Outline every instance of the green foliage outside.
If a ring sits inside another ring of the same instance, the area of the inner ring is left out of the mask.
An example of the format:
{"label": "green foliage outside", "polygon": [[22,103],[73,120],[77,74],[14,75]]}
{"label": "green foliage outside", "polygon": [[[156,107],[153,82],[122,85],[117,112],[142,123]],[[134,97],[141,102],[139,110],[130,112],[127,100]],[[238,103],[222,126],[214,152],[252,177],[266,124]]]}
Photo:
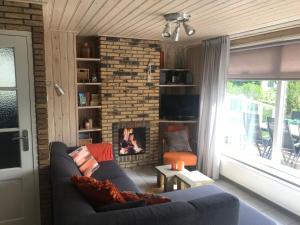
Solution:
{"label": "green foliage outside", "polygon": [[[227,92],[234,95],[243,95],[249,99],[255,100],[266,104],[275,106],[276,98],[277,81],[268,81],[268,88],[263,89],[261,82],[263,81],[227,81]],[[292,111],[300,111],[300,81],[288,81],[288,87],[286,104],[286,116],[290,118]],[[271,110],[269,109],[264,110],[263,120],[265,121],[267,116],[271,116]]]}
{"label": "green foliage outside", "polygon": [[300,111],[300,81],[289,81],[288,84],[287,100],[286,113],[288,115],[292,115],[290,114],[294,111]]}

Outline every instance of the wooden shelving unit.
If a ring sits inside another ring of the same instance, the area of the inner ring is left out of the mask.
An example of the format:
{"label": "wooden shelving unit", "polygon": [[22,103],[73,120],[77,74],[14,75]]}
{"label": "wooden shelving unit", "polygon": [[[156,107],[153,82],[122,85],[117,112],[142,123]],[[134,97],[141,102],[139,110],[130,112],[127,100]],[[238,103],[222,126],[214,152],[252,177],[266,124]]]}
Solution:
{"label": "wooden shelving unit", "polygon": [[159,87],[197,87],[197,85],[193,85],[192,83],[192,85],[184,84],[165,84],[163,85],[159,85]]}
{"label": "wooden shelving unit", "polygon": [[100,62],[100,58],[76,58],[76,61],[80,61],[95,62]]}
{"label": "wooden shelving unit", "polygon": [[99,68],[100,60],[98,46],[98,37],[77,37],[77,56],[76,60],[77,70],[77,81],[76,85],[77,101],[77,116],[78,122],[77,126],[78,138],[78,144],[80,145],[88,143],[97,143],[101,142],[101,96],[100,98],[101,90],[101,85],[102,85],[100,77]]}
{"label": "wooden shelving unit", "polygon": [[159,123],[198,123],[198,120],[167,120],[161,119],[160,118]]}
{"label": "wooden shelving unit", "polygon": [[77,83],[77,85],[87,86],[92,85],[102,85],[102,83],[96,82],[90,83],[86,82],[88,83]]}

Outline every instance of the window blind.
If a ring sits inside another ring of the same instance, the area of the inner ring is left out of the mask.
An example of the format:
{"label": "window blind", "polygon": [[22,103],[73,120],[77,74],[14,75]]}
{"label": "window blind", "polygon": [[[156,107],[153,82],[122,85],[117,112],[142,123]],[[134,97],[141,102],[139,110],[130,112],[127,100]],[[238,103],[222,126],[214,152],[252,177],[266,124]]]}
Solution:
{"label": "window blind", "polygon": [[277,80],[281,80],[300,79],[300,42],[296,43],[287,43],[270,46],[261,46],[254,48],[232,50],[230,54],[230,61],[228,73],[228,79],[260,79]]}

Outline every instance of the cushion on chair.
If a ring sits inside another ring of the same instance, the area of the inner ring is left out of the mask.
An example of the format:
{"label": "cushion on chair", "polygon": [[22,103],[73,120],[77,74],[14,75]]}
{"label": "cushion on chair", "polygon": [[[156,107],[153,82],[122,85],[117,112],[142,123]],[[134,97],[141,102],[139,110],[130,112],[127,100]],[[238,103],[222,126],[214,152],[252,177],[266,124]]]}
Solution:
{"label": "cushion on chair", "polygon": [[197,157],[194,153],[185,151],[181,152],[164,152],[163,155],[163,164],[172,164],[172,162],[183,161],[184,161],[186,167],[187,166],[195,166],[197,162]]}
{"label": "cushion on chair", "polygon": [[189,143],[188,133],[187,130],[178,130],[180,131],[165,132],[165,136],[166,138],[168,151],[189,151],[191,152],[192,150]]}

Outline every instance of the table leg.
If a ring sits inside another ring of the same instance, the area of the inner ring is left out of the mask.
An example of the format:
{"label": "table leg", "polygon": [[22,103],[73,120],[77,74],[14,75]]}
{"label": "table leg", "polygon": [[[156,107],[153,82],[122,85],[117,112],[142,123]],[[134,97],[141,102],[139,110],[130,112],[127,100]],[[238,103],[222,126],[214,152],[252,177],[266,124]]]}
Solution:
{"label": "table leg", "polygon": [[181,179],[177,178],[177,188],[178,190],[182,190],[182,189],[183,181],[182,183]]}
{"label": "table leg", "polygon": [[163,176],[158,170],[157,173],[157,186],[160,187],[162,186],[164,177]]}
{"label": "table leg", "polygon": [[173,178],[168,178],[164,176],[164,192],[174,191],[173,190],[173,186],[174,182],[173,183]]}

